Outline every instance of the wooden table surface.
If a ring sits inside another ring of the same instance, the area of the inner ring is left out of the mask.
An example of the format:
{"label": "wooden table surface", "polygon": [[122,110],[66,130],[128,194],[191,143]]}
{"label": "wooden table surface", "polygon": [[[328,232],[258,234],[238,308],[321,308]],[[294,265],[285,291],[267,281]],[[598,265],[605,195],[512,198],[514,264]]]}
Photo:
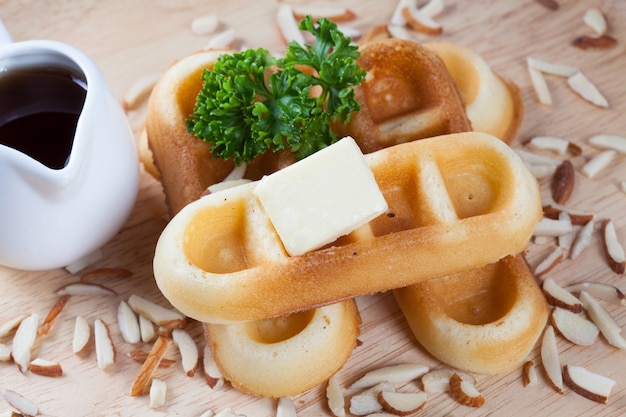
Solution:
{"label": "wooden table surface", "polygon": [[[626,2],[619,0],[558,0],[562,7],[553,12],[532,0],[475,2],[447,0],[445,11],[436,19],[445,27],[441,36],[417,35],[417,41],[445,40],[465,44],[481,54],[495,70],[519,84],[527,111],[514,146],[535,135],[556,135],[581,145],[584,155],[574,158],[576,168],[599,151],[588,145],[588,138],[598,133],[626,134]],[[115,297],[73,297],[56,322],[50,334],[38,339],[32,354],[62,363],[66,374],[59,379],[20,373],[12,363],[0,363],[0,390],[13,389],[39,405],[42,414],[54,416],[175,416],[197,416],[209,408],[217,412],[228,407],[249,417],[275,415],[275,401],[242,394],[227,386],[212,393],[200,373],[192,378],[184,376],[179,363],[166,370],[159,370],[156,376],[167,381],[169,389],[165,408],[150,411],[148,397],[133,398],[127,394],[140,366],[125,355],[134,347],[122,341],[116,321],[117,304],[134,293],[166,306],[152,279],[151,262],[155,243],[166,222],[166,210],[160,184],[142,170],[137,204],[120,233],[102,249],[102,258],[87,268],[123,267],[134,272],[131,278],[110,280],[105,283],[120,294]],[[15,41],[43,38],[65,41],[85,51],[98,63],[120,99],[138,78],[164,71],[172,61],[204,47],[212,35],[193,35],[190,23],[194,17],[212,13],[220,17],[221,29],[233,29],[242,46],[262,47],[279,52],[285,48],[275,26],[276,1],[163,0],[143,1],[58,0],[54,1],[21,0],[0,2],[0,15]],[[626,352],[613,348],[601,337],[592,347],[576,347],[559,336],[558,345],[563,363],[581,365],[617,381],[607,405],[599,405],[567,389],[561,396],[551,389],[542,373],[538,385],[524,389],[519,371],[497,376],[477,376],[477,386],[486,398],[485,406],[477,410],[456,404],[447,394],[433,395],[420,415],[619,416],[626,410]],[[435,368],[444,366],[417,346],[391,294],[384,294],[358,298],[363,320],[361,342],[338,377],[344,387],[366,370],[393,363],[420,362]],[[55,289],[79,278],[63,269],[41,272],[25,272],[0,267],[0,322],[22,313],[38,313],[42,318],[57,299]],[[626,196],[619,187],[626,178],[626,157],[619,154],[609,167],[592,180],[577,173],[577,184],[569,206],[614,220],[620,240],[626,245]],[[553,106],[539,105],[531,85],[525,60],[528,56],[578,67],[598,86],[610,103],[609,109],[598,108],[577,97],[567,86],[564,79],[554,76],[546,77],[554,100]],[[109,324],[118,352],[116,364],[106,371],[98,369],[92,343],[86,355],[77,356],[70,353],[74,319],[80,313],[91,323],[99,317]],[[609,282],[626,291],[626,279],[608,269],[597,233],[590,247],[575,261],[564,261],[550,275],[561,284],[585,281]],[[609,33],[618,39],[618,46],[603,50],[580,50],[569,45],[575,37],[593,32],[582,21],[585,10],[593,6],[603,11],[609,20]],[[334,0],[333,4],[349,6],[358,16],[348,25],[361,31],[389,21],[396,1]],[[327,415],[323,385],[293,398],[300,416]],[[533,266],[551,251],[553,244],[530,244],[528,259]],[[129,112],[129,121],[137,132],[143,121],[145,106]],[[622,328],[626,327],[626,308],[606,306]],[[192,325],[189,329],[201,344],[200,328]],[[0,397],[0,412],[10,408]],[[529,357],[538,363],[538,348]],[[176,359],[177,352],[172,350],[166,355]],[[543,192],[547,195],[546,181],[542,181]],[[0,341],[10,345],[10,336]]]}

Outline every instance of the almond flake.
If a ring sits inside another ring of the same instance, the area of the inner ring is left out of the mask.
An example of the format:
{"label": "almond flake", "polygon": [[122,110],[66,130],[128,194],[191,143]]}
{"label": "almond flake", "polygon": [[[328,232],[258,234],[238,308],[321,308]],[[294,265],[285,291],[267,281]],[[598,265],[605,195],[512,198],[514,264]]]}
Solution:
{"label": "almond flake", "polygon": [[162,75],[161,73],[144,75],[132,83],[126,92],[121,103],[123,109],[127,112],[135,109],[141,105],[147,98]]}
{"label": "almond flake", "polygon": [[534,231],[534,236],[543,236],[556,237],[562,235],[571,233],[573,230],[571,220],[565,220],[563,219],[557,220],[544,217],[536,224]]}
{"label": "almond flake", "polygon": [[156,338],[156,333],[153,322],[141,315],[142,314],[138,315],[140,331],[141,341],[147,343],[151,342]]}
{"label": "almond flake", "polygon": [[550,271],[560,263],[565,257],[565,251],[561,246],[557,246],[551,253],[538,264],[534,271],[534,275],[538,278],[544,275]]}
{"label": "almond flake", "polygon": [[452,375],[457,374],[463,379],[475,384],[475,380],[471,375],[463,372],[451,369],[439,369],[427,372],[421,379],[422,389],[428,394],[432,394],[436,393],[449,392],[450,390],[449,382]]}
{"label": "almond flake", "polygon": [[523,364],[522,374],[523,382],[525,387],[536,384],[538,380],[536,369],[534,365],[533,361],[528,361]]}
{"label": "almond flake", "polygon": [[10,361],[12,357],[11,354],[11,349],[6,345],[2,343],[0,343],[0,362],[6,362]]}
{"label": "almond flake", "polygon": [[20,394],[12,390],[4,390],[3,395],[7,403],[24,415],[29,416],[35,416],[39,414],[38,406]]}
{"label": "almond flake", "polygon": [[277,13],[277,22],[280,34],[285,42],[288,43],[293,41],[303,46],[305,43],[304,37],[300,31],[291,6],[282,3],[278,8]]}
{"label": "almond flake", "polygon": [[77,316],[75,320],[74,330],[73,334],[72,349],[74,354],[77,354],[83,351],[87,344],[90,338],[90,328],[88,322],[81,316]]}
{"label": "almond flake", "polygon": [[378,400],[378,396],[381,391],[388,391],[392,392],[395,391],[394,387],[388,382],[381,382],[381,383],[367,389],[359,394],[352,396],[350,402],[349,412],[354,415],[368,415],[375,412],[382,411],[382,406]]}
{"label": "almond flake", "polygon": [[589,102],[599,107],[608,108],[609,105],[606,99],[597,88],[581,71],[567,78],[568,84],[576,93]]}
{"label": "almond flake", "polygon": [[124,268],[100,268],[93,270],[89,271],[81,275],[80,280],[82,282],[89,282],[95,279],[100,279],[105,278],[109,279],[116,278],[128,278],[133,275],[132,271]]}
{"label": "almond flake", "polygon": [[430,17],[422,13],[417,7],[407,6],[402,9],[402,13],[407,23],[413,30],[430,35],[437,35],[442,34],[443,28],[440,24]]}
{"label": "almond flake", "polygon": [[337,375],[335,374],[329,378],[326,389],[326,397],[329,409],[334,417],[345,417],[345,399],[338,381]]}
{"label": "almond flake", "polygon": [[607,23],[605,18],[602,12],[596,8],[588,8],[585,13],[583,17],[583,22],[592,29],[599,35],[605,34],[607,29]]}
{"label": "almond flake", "polygon": [[552,63],[531,57],[527,57],[527,65],[531,68],[541,72],[541,73],[564,77],[570,77],[578,72],[578,68],[570,66],[559,64]]}
{"label": "almond flake", "polygon": [[553,158],[535,153],[526,151],[522,149],[517,148],[513,150],[525,163],[530,164],[552,165],[556,167],[562,163],[562,160],[555,158]]}
{"label": "almond flake", "polygon": [[21,321],[13,338],[12,356],[14,362],[22,373],[26,372],[31,359],[31,350],[36,340],[38,325],[38,315],[33,313]]}
{"label": "almond flake", "polygon": [[101,250],[97,248],[97,250],[85,255],[69,265],[64,268],[70,273],[74,274],[82,270],[88,266],[91,265],[101,259],[103,255]]}
{"label": "almond flake", "polygon": [[138,343],[141,339],[140,329],[137,315],[135,313],[123,299],[118,306],[117,316],[119,329],[124,340],[128,343],[133,344]]}
{"label": "almond flake", "polygon": [[181,328],[185,326],[187,318],[176,310],[166,308],[133,294],[129,297],[128,302],[129,306],[138,314],[143,316],[159,326],[173,328]]}
{"label": "almond flake", "polygon": [[608,219],[602,222],[603,246],[610,266],[613,271],[618,274],[623,274],[626,270],[626,255],[622,246],[617,237],[613,221]]}
{"label": "almond flake", "polygon": [[[150,353],[140,349],[134,349],[128,353],[128,357],[136,362],[140,363],[144,363],[148,357],[149,354]],[[158,368],[166,369],[170,367],[176,362],[175,360],[163,357],[158,364]]]}
{"label": "almond flake", "polygon": [[594,136],[589,139],[589,143],[594,146],[603,149],[611,149],[621,153],[626,153],[626,137],[619,136],[615,135],[603,134],[599,134]]}
{"label": "almond flake", "polygon": [[155,409],[163,407],[165,403],[167,392],[167,385],[165,381],[158,379],[153,379],[150,386],[149,395],[149,403],[151,409]]}
{"label": "almond flake", "polygon": [[463,405],[471,407],[480,407],[484,405],[485,399],[475,387],[473,383],[463,379],[456,373],[450,378],[450,394],[454,400]]}
{"label": "almond flake", "polygon": [[37,358],[30,362],[29,367],[30,372],[41,376],[54,377],[61,377],[63,374],[63,369],[60,363],[46,360],[41,358]]}
{"label": "almond flake", "polygon": [[544,331],[541,346],[541,354],[542,364],[548,378],[552,386],[558,393],[563,394],[563,382],[560,362],[556,340],[554,329],[551,325],[547,325]]}
{"label": "almond flake", "polygon": [[582,346],[589,346],[593,344],[599,335],[599,330],[595,324],[581,315],[562,308],[557,307],[553,309],[551,317],[552,324],[564,337],[574,344]]}
{"label": "almond flake", "polygon": [[57,300],[46,316],[43,322],[38,329],[38,335],[46,335],[49,331],[54,323],[57,317],[62,311],[69,300],[71,296],[69,295],[64,295],[57,299]]}
{"label": "almond flake", "polygon": [[596,325],[609,344],[620,349],[626,349],[626,341],[621,334],[622,329],[618,324],[594,297],[585,291],[581,291],[580,296],[581,301],[590,318]]}
{"label": "almond flake", "polygon": [[565,287],[566,290],[571,292],[578,293],[584,291],[594,297],[615,305],[626,306],[626,297],[622,291],[616,287],[610,284],[593,282],[582,282],[584,283],[575,284]]}
{"label": "almond flake", "polygon": [[25,318],[30,314],[24,313],[6,320],[0,324],[0,338],[7,336],[11,331],[18,327]]}
{"label": "almond flake", "polygon": [[569,140],[560,137],[552,136],[535,136],[528,141],[527,146],[534,149],[543,150],[549,150],[554,151],[561,155],[566,154],[570,144]]}
{"label": "almond flake", "polygon": [[616,150],[605,150],[594,157],[585,164],[581,169],[583,174],[589,178],[593,178],[602,170],[608,166],[616,155]]}
{"label": "almond flake", "polygon": [[607,403],[612,389],[616,382],[615,380],[609,378],[589,371],[585,368],[580,366],[565,365],[563,369],[564,381],[573,391],[582,396],[596,402],[603,403]]}
{"label": "almond flake", "polygon": [[552,202],[548,205],[543,207],[544,216],[556,220],[563,220],[567,221],[567,219],[560,218],[561,213],[567,213],[570,222],[574,225],[584,225],[593,220],[594,216],[593,214],[571,209],[571,208]]}
{"label": "almond flake", "polygon": [[297,415],[295,405],[289,397],[280,397],[278,400],[276,413],[276,417],[296,417]]}
{"label": "almond flake", "polygon": [[97,361],[98,367],[101,369],[105,369],[114,364],[116,356],[116,350],[110,335],[109,329],[106,323],[101,319],[96,319],[94,322],[94,339]]}
{"label": "almond flake", "polygon": [[191,30],[194,35],[205,35],[213,33],[218,29],[220,23],[217,14],[206,14],[208,15],[199,16],[193,19],[191,23]]}
{"label": "almond flake", "polygon": [[575,313],[579,313],[582,312],[583,306],[582,302],[568,291],[556,283],[552,278],[548,277],[542,282],[542,291],[549,304],[553,306],[569,310]]}
{"label": "almond flake", "polygon": [[592,239],[595,228],[595,221],[591,220],[581,228],[576,235],[570,251],[570,259],[576,259],[585,248],[588,247]]}
{"label": "almond flake", "polygon": [[528,68],[532,85],[538,100],[541,104],[549,106],[552,105],[552,101],[551,94],[546,81],[543,75],[543,73],[536,69],[531,67]]}
{"label": "almond flake", "polygon": [[214,390],[220,388],[224,383],[224,379],[222,374],[218,366],[208,345],[205,345],[203,351],[203,369],[205,378],[210,388]]}
{"label": "almond flake", "polygon": [[130,389],[130,396],[141,396],[148,392],[148,386],[152,378],[153,373],[157,368],[161,360],[162,359],[169,344],[170,339],[164,336],[159,336],[156,340],[151,350],[139,371]]}
{"label": "almond flake", "polygon": [[183,369],[186,375],[190,377],[194,376],[197,369],[199,355],[197,345],[191,336],[183,329],[174,329],[172,332],[172,339],[179,349]]}
{"label": "almond flake", "polygon": [[416,379],[427,373],[429,369],[427,366],[419,364],[401,364],[397,365],[391,365],[379,368],[368,372],[349,386],[351,389],[366,388],[376,385],[382,382],[397,383],[402,383],[411,381]]}
{"label": "almond flake", "polygon": [[56,294],[61,295],[91,296],[114,296],[119,295],[114,291],[104,286],[99,284],[83,282],[77,282],[68,284],[56,290]]}
{"label": "almond flake", "polygon": [[378,399],[385,411],[394,415],[403,416],[415,413],[424,407],[427,399],[427,394],[424,392],[393,392],[381,391],[378,396]]}

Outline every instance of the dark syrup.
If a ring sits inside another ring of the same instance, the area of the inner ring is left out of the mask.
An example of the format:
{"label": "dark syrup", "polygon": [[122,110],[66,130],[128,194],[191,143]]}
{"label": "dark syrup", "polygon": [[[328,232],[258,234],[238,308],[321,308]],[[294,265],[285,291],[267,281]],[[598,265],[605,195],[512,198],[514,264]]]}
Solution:
{"label": "dark syrup", "polygon": [[78,119],[83,107],[86,94],[85,83],[83,78],[70,70],[58,67],[37,67],[31,68],[10,69],[0,75],[0,143],[26,154],[52,169],[62,169],[66,165],[70,155]]}

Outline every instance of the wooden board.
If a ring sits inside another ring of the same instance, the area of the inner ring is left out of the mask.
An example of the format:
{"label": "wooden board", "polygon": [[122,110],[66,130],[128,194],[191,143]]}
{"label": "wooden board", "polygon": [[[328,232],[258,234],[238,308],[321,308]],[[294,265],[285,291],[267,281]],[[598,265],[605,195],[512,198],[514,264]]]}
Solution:
{"label": "wooden board", "polygon": [[[516,82],[522,90],[526,113],[514,146],[535,135],[556,135],[572,140],[584,149],[583,155],[573,159],[578,168],[598,151],[587,144],[589,136],[600,133],[623,135],[626,129],[626,53],[626,2],[619,0],[560,1],[560,9],[552,12],[534,1],[486,1],[474,2],[449,0],[438,20],[444,27],[444,33],[437,37],[418,35],[417,41],[443,40],[465,44],[481,54],[495,70]],[[132,278],[110,280],[106,283],[120,294],[116,297],[73,297],[48,336],[38,339],[33,355],[62,362],[66,375],[57,379],[19,373],[12,363],[0,363],[0,390],[13,389],[40,405],[41,414],[56,416],[162,416],[166,415],[197,416],[207,409],[218,411],[228,407],[249,417],[275,415],[275,401],[244,395],[228,387],[212,392],[200,374],[192,378],[184,376],[179,363],[155,375],[167,381],[169,389],[165,408],[150,411],[147,397],[133,398],[127,394],[140,366],[126,356],[133,347],[122,341],[116,321],[117,303],[134,293],[167,306],[152,280],[151,263],[154,246],[167,218],[160,184],[143,171],[136,206],[120,233],[102,249],[103,257],[88,268],[123,267],[133,271]],[[62,40],[81,48],[96,60],[120,99],[138,78],[164,71],[171,62],[206,45],[211,36],[197,36],[190,31],[192,18],[214,12],[219,16],[223,29],[234,28],[241,45],[280,51],[285,48],[275,26],[276,1],[163,0],[143,1],[60,0],[53,2],[22,0],[0,2],[0,15],[15,41],[39,38]],[[598,405],[568,390],[561,396],[551,389],[542,374],[538,385],[524,389],[519,372],[495,376],[477,376],[477,385],[487,400],[479,410],[457,405],[447,394],[432,395],[421,415],[492,415],[546,416],[551,415],[618,416],[626,409],[626,352],[611,347],[601,338],[591,347],[577,347],[559,337],[558,344],[563,363],[581,365],[617,381],[607,405]],[[363,319],[361,344],[338,376],[343,387],[366,370],[393,363],[418,362],[437,368],[444,366],[423,351],[414,340],[392,296],[385,294],[358,298]],[[42,272],[25,272],[0,267],[0,322],[26,311],[44,316],[57,299],[54,290],[78,278],[62,269]],[[618,155],[609,168],[592,180],[579,175],[570,206],[614,220],[619,238],[626,244],[626,195],[620,189],[620,182],[626,180],[626,156]],[[610,103],[609,109],[600,109],[575,96],[561,77],[546,77],[555,103],[548,107],[539,105],[530,83],[526,63],[527,56],[578,67],[598,86]],[[91,324],[98,317],[108,322],[119,353],[114,367],[106,371],[98,369],[92,344],[85,356],[74,356],[70,350],[74,317],[82,314]],[[596,233],[591,246],[575,261],[564,261],[550,275],[561,284],[585,281],[610,282],[626,290],[625,278],[612,272],[607,265]],[[596,6],[608,16],[610,33],[618,39],[618,45],[612,49],[583,51],[569,45],[575,37],[593,32],[582,21],[586,8]],[[337,0],[332,3],[350,7],[358,17],[347,25],[363,31],[389,21],[396,1]],[[300,416],[327,415],[323,385],[293,398]],[[527,258],[535,266],[554,245],[530,245]],[[626,307],[606,306],[621,326],[626,327]],[[129,121],[137,132],[143,121],[144,107],[129,113]],[[190,330],[201,344],[200,326],[192,326]],[[528,357],[538,363],[538,348]],[[177,352],[172,348],[166,356],[177,359]],[[0,411],[10,408],[0,398]],[[417,389],[411,383],[402,389]],[[0,342],[10,344],[10,336]]]}

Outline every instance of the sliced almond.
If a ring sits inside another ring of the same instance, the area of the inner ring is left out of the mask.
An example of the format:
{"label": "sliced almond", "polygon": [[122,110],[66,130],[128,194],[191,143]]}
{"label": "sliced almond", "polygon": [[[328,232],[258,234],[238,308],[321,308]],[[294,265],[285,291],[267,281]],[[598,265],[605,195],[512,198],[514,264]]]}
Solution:
{"label": "sliced almond", "polygon": [[128,298],[128,303],[135,313],[142,315],[157,325],[160,326],[172,328],[181,328],[185,326],[187,318],[176,310],[166,308],[133,294]]}
{"label": "sliced almond", "polygon": [[172,340],[178,347],[181,359],[183,370],[188,377],[193,377],[197,371],[199,355],[197,345],[191,336],[184,329],[174,329],[172,332]]}
{"label": "sliced almond", "polygon": [[[136,362],[140,363],[144,363],[148,357],[149,352],[139,349],[134,349],[128,353],[128,357]],[[159,368],[167,369],[176,362],[175,360],[163,357],[160,361],[158,367]]]}
{"label": "sliced almond", "polygon": [[94,322],[94,341],[98,367],[101,369],[105,369],[111,366],[115,363],[116,354],[116,350],[110,335],[108,325],[101,319],[96,319]]}
{"label": "sliced almond", "polygon": [[566,309],[575,313],[580,313],[583,309],[583,302],[555,282],[552,278],[548,277],[543,280],[542,286],[542,290],[546,299],[550,305]]}
{"label": "sliced almond", "polygon": [[571,292],[578,293],[584,291],[594,297],[616,305],[626,306],[626,297],[620,289],[610,284],[591,282],[582,282],[584,283],[575,284],[565,287],[566,290]]}
{"label": "sliced almond", "polygon": [[439,369],[430,371],[422,376],[421,380],[422,388],[427,394],[441,393],[450,391],[450,387],[449,382],[451,377],[456,373],[462,378],[474,384],[475,380],[471,375],[457,370],[449,369]]}
{"label": "sliced almond", "polygon": [[12,355],[14,362],[22,373],[26,372],[31,359],[31,350],[35,342],[37,336],[38,322],[38,315],[33,313],[21,321],[17,329],[13,338]]}
{"label": "sliced almond", "polygon": [[11,350],[8,346],[2,343],[0,343],[0,362],[7,362],[11,360],[12,359]]}
{"label": "sliced almond", "polygon": [[217,364],[209,347],[205,344],[203,352],[203,369],[205,378],[210,388],[214,390],[220,388],[224,383],[224,378]]}
{"label": "sliced almond", "polygon": [[607,403],[612,389],[616,381],[607,377],[592,372],[583,367],[570,365],[565,364],[563,368],[563,376],[565,384],[578,394],[593,401],[601,403]]}
{"label": "sliced almond", "polygon": [[568,310],[556,307],[553,310],[551,317],[552,325],[567,339],[575,344],[583,346],[591,346],[596,340],[599,334],[599,330],[595,324],[581,315],[572,312]]}
{"label": "sliced almond", "polygon": [[532,85],[535,93],[539,102],[540,103],[548,106],[552,105],[552,99],[550,91],[544,76],[542,72],[532,67],[528,68]]}
{"label": "sliced almond", "polygon": [[101,259],[103,255],[101,250],[97,249],[92,252],[85,255],[69,265],[68,264],[65,268],[69,273],[73,274],[77,273],[87,267],[91,265]]}
{"label": "sliced almond", "polygon": [[72,344],[72,350],[75,355],[83,351],[89,341],[91,332],[90,327],[87,321],[81,316],[77,316],[75,321]]}
{"label": "sliced almond", "polygon": [[338,381],[337,375],[335,374],[329,378],[326,389],[326,397],[329,409],[334,417],[345,417],[345,399]]}
{"label": "sliced almond", "polygon": [[425,14],[415,7],[408,6],[402,9],[402,14],[407,23],[413,30],[430,35],[438,35],[442,33],[443,29],[442,25],[437,22],[432,18]]}
{"label": "sliced almond", "polygon": [[155,409],[163,407],[165,404],[167,393],[167,385],[165,381],[158,379],[153,379],[150,386],[149,395],[149,400],[150,408]]}
{"label": "sliced almond", "polygon": [[368,388],[383,382],[396,383],[402,383],[411,381],[416,379],[427,373],[430,369],[426,366],[421,364],[399,364],[397,365],[391,365],[383,367],[370,371],[354,382],[350,385],[350,389]]}
{"label": "sliced almond", "polygon": [[281,4],[278,8],[276,17],[279,30],[281,36],[286,43],[295,42],[303,46],[305,43],[304,37],[300,31],[291,6],[286,4]]}
{"label": "sliced almond", "polygon": [[122,300],[118,306],[117,316],[119,329],[124,340],[128,343],[133,344],[137,343],[141,340],[141,336],[138,318],[135,313],[126,302]]}
{"label": "sliced almond", "polygon": [[6,320],[0,323],[0,339],[10,334],[10,332],[17,328],[24,319],[30,315],[25,313],[13,317]]}
{"label": "sliced almond", "polygon": [[537,150],[547,150],[556,152],[561,155],[565,155],[568,150],[570,145],[570,141],[566,139],[560,137],[552,136],[535,136],[529,140],[526,144],[527,147]]}
{"label": "sliced almond", "polygon": [[563,213],[567,213],[569,220],[572,225],[584,225],[594,218],[594,214],[571,209],[571,208],[552,202],[551,203],[543,207],[544,216],[551,219],[556,220],[565,220],[567,223],[567,219],[560,219],[559,216]]}
{"label": "sliced almond", "polygon": [[388,391],[392,392],[395,391],[394,387],[388,382],[383,382],[367,389],[359,394],[352,396],[350,402],[349,412],[354,415],[368,415],[377,412],[382,411],[382,406],[378,400],[378,396],[381,391]]}
{"label": "sliced almond", "polygon": [[30,362],[29,367],[30,372],[41,376],[54,377],[59,377],[63,376],[63,369],[61,364],[57,362],[50,361],[40,358],[36,358]]}
{"label": "sliced almond", "polygon": [[592,239],[595,228],[595,223],[592,219],[579,230],[575,238],[570,251],[570,258],[575,259],[579,256],[586,247],[588,247]]}
{"label": "sliced almond", "polygon": [[581,170],[583,174],[589,178],[593,178],[602,170],[606,168],[612,161],[616,154],[616,150],[606,150],[595,156],[584,165]]}
{"label": "sliced almond", "polygon": [[526,150],[518,148],[515,148],[514,151],[526,164],[531,165],[552,165],[556,167],[561,164],[562,160],[560,159],[538,154],[534,152],[530,152]]}
{"label": "sliced almond", "polygon": [[219,17],[215,14],[207,14],[194,18],[191,22],[191,30],[194,35],[207,35],[215,32],[218,28],[220,24]]}
{"label": "sliced almond", "polygon": [[578,72],[578,68],[566,65],[560,64],[552,63],[532,57],[527,57],[527,63],[528,67],[536,70],[542,73],[564,77],[568,77],[573,75]]}
{"label": "sliced almond", "polygon": [[93,280],[100,279],[109,279],[128,278],[133,275],[132,271],[124,268],[100,268],[86,272],[81,275],[80,280],[82,282],[89,282]]}
{"label": "sliced almond", "polygon": [[609,219],[605,219],[602,223],[602,226],[603,246],[608,263],[613,271],[618,274],[623,274],[626,270],[626,255],[622,246],[618,239],[613,221]]}
{"label": "sliced almond", "polygon": [[561,262],[565,257],[565,251],[561,246],[557,246],[553,251],[538,264],[534,271],[534,275],[539,278],[549,272]]}
{"label": "sliced almond", "polygon": [[471,407],[480,407],[484,405],[485,399],[476,388],[473,383],[463,379],[456,373],[450,378],[450,394],[454,400],[463,405]]}
{"label": "sliced almond", "polygon": [[[565,254],[569,253],[575,239],[576,235],[574,231],[571,233],[563,235],[557,237],[558,247],[562,249]],[[562,212],[559,214],[559,218],[571,222],[571,218],[567,212]]]}
{"label": "sliced almond", "polygon": [[543,368],[551,385],[558,393],[563,394],[563,381],[559,356],[554,329],[551,325],[547,325],[544,331],[541,344],[541,356]]}
{"label": "sliced almond", "polygon": [[156,340],[151,350],[139,371],[130,389],[130,396],[140,396],[146,394],[153,374],[162,359],[169,344],[170,339],[164,336],[159,336]]}
{"label": "sliced almond", "polygon": [[606,33],[607,27],[607,23],[605,18],[603,14],[599,9],[595,8],[588,8],[585,12],[583,18],[583,22],[597,33],[597,34],[602,35]]}
{"label": "sliced almond", "polygon": [[155,328],[153,322],[146,318],[140,314],[138,317],[140,332],[141,341],[147,343],[151,342],[155,339],[156,335]]}
{"label": "sliced almond", "polygon": [[536,236],[543,236],[556,237],[562,235],[571,233],[573,230],[571,220],[555,219],[551,219],[544,216],[536,225],[533,234]]}
{"label": "sliced almond", "polygon": [[38,329],[38,335],[45,335],[49,332],[57,317],[62,311],[69,300],[71,296],[69,295],[64,295],[59,297],[46,316],[41,324]]}
{"label": "sliced almond", "polygon": [[533,361],[528,361],[524,363],[522,370],[522,375],[523,383],[525,387],[533,385],[537,383],[538,377],[536,371]]}
{"label": "sliced almond", "polygon": [[626,153],[626,137],[619,136],[615,135],[603,134],[593,135],[589,140],[589,143],[594,146],[603,149],[611,149],[616,151],[620,153]]}
{"label": "sliced almond", "polygon": [[141,105],[147,98],[162,75],[161,73],[151,74],[145,75],[139,78],[132,83],[124,95],[121,104],[123,109],[127,112],[135,109]]}
{"label": "sliced almond", "polygon": [[356,14],[348,8],[334,5],[318,4],[307,4],[303,5],[296,5],[292,6],[294,17],[298,20],[302,20],[309,14],[315,22],[321,18],[326,18],[334,22],[344,22],[353,20],[356,18]]}
{"label": "sliced almond", "polygon": [[282,397],[278,398],[276,413],[276,417],[296,417],[297,415],[295,406],[292,400],[288,397]]}
{"label": "sliced almond", "polygon": [[599,107],[608,108],[609,104],[607,100],[597,88],[583,73],[579,71],[575,74],[567,78],[567,82],[571,89],[587,101]]}
{"label": "sliced almond", "polygon": [[7,403],[24,415],[29,416],[35,416],[39,413],[39,409],[37,405],[20,394],[12,390],[4,390],[3,395]]}
{"label": "sliced almond", "polygon": [[56,294],[61,295],[91,296],[114,296],[118,295],[115,291],[109,288],[99,284],[86,282],[77,282],[68,284],[56,290]]}
{"label": "sliced almond", "polygon": [[213,49],[227,49],[232,45],[236,38],[236,32],[234,28],[230,28],[222,31],[214,35],[207,43],[204,48],[204,49],[208,50]]}
{"label": "sliced almond", "polygon": [[622,330],[619,325],[595,298],[585,291],[580,292],[580,299],[587,313],[591,319],[598,328],[609,344],[620,349],[626,349],[626,341],[621,334]]}
{"label": "sliced almond", "polygon": [[552,199],[558,204],[565,204],[572,195],[575,183],[575,172],[574,167],[570,160],[564,160],[557,168],[554,174],[551,184]]}
{"label": "sliced almond", "polygon": [[573,46],[584,50],[589,49],[602,49],[614,47],[617,43],[617,39],[607,34],[601,35],[583,35],[576,38],[571,42]]}
{"label": "sliced almond", "polygon": [[415,413],[424,407],[427,399],[427,394],[424,392],[395,392],[381,391],[378,395],[378,399],[385,411],[398,416],[404,416]]}

